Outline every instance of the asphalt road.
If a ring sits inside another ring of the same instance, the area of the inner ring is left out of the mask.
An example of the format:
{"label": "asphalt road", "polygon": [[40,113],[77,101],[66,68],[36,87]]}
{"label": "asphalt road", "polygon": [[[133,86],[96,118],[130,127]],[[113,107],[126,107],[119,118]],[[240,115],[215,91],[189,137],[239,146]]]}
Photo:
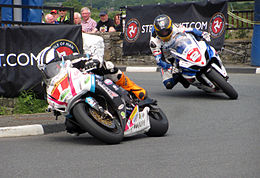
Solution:
{"label": "asphalt road", "polygon": [[105,145],[87,134],[77,137],[70,136],[64,132],[50,135],[0,139],[0,177],[40,177],[53,177],[57,178],[74,177],[126,178],[131,177],[141,178],[196,177],[200,178],[207,177],[228,178],[247,177],[260,177],[260,79],[260,75],[252,74],[230,74],[230,82],[239,93],[239,100],[230,100],[223,94],[209,95],[195,88],[184,89],[181,85],[177,85],[173,90],[165,90],[160,81],[160,73],[128,73],[129,77],[147,89],[150,96],[157,99],[159,104],[168,117],[170,125],[169,131],[165,137],[155,138],[150,138],[143,135],[137,137],[125,139],[120,145]]}

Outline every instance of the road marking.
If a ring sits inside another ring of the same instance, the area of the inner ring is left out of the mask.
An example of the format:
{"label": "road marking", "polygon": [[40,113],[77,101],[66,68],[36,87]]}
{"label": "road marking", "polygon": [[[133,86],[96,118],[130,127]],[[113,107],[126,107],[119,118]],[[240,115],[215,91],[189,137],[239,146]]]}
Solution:
{"label": "road marking", "polygon": [[260,74],[260,68],[256,68],[256,74]]}
{"label": "road marking", "polygon": [[157,67],[127,67],[126,70],[126,72],[156,72],[157,71]]}
{"label": "road marking", "polygon": [[0,137],[11,137],[26,136],[39,135],[43,135],[44,133],[44,131],[42,125],[38,124],[33,125],[18,126],[8,127],[1,127],[0,130]]}

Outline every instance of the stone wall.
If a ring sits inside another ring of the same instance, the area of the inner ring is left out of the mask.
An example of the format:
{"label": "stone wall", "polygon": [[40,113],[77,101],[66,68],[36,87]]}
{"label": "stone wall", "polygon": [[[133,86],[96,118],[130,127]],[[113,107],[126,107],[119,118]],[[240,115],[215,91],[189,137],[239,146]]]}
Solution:
{"label": "stone wall", "polygon": [[154,59],[152,55],[124,56],[123,55],[123,50],[122,52],[123,46],[123,34],[122,34],[119,32],[108,32],[104,33],[97,33],[94,35],[102,36],[104,40],[105,46],[105,50],[104,59],[108,61],[111,61],[116,64],[123,65],[149,65],[156,65]]}
{"label": "stone wall", "polygon": [[17,98],[6,98],[0,97],[0,115],[2,115],[2,113],[6,114],[10,115],[8,114],[13,114],[14,106],[15,108],[15,103],[17,102]]}
{"label": "stone wall", "polygon": [[251,62],[251,48],[252,44],[251,39],[247,39],[241,40],[234,39],[232,40],[225,40],[223,49],[220,54],[221,58],[222,59],[224,63],[233,63],[250,64]]}
{"label": "stone wall", "polygon": [[[105,45],[105,54],[104,56],[105,60],[114,62],[115,63],[121,65],[156,65],[154,59],[152,55],[124,56],[123,55],[122,49],[123,45],[123,37],[121,33],[117,32],[112,32],[114,33],[103,33],[95,34],[103,37]],[[224,63],[244,63],[248,64],[250,63],[251,51],[251,39],[247,39],[243,40],[225,40],[223,50],[219,53]]]}

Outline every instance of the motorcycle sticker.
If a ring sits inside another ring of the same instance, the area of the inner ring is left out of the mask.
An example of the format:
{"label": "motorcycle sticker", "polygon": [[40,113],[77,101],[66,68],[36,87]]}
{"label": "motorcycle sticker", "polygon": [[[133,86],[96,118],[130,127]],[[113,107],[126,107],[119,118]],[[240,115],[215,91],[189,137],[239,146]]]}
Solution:
{"label": "motorcycle sticker", "polygon": [[124,104],[121,104],[118,108],[118,110],[122,110],[124,108]]}
{"label": "motorcycle sticker", "polygon": [[139,114],[138,115],[139,111],[139,107],[137,106],[136,105],[134,109],[131,114],[132,115],[130,115],[125,128],[125,131],[131,128],[131,126],[132,128],[134,124],[136,119],[138,118]]}
{"label": "motorcycle sticker", "polygon": [[99,81],[98,82],[99,86],[105,90],[113,100],[114,97],[118,97],[118,94],[117,94],[111,90],[106,86]]}
{"label": "motorcycle sticker", "polygon": [[97,104],[95,100],[91,97],[87,97],[85,100],[85,102],[89,104],[93,109],[96,104]]}
{"label": "motorcycle sticker", "polygon": [[63,91],[62,92],[60,98],[61,101],[64,101],[70,93],[72,91],[68,88]]}
{"label": "motorcycle sticker", "polygon": [[67,74],[55,83],[53,88],[51,92],[51,96],[57,100],[59,100],[60,97],[62,92],[63,91],[69,87],[68,76]]}
{"label": "motorcycle sticker", "polygon": [[198,48],[194,48],[190,50],[187,55],[187,59],[193,62],[200,62],[202,57]]}
{"label": "motorcycle sticker", "polygon": [[139,112],[139,108],[140,107],[136,106],[133,111],[129,118],[125,127],[124,135],[125,137],[133,135],[137,133],[137,132],[142,133],[143,133],[147,132],[150,128],[150,122],[148,114],[149,112],[149,107],[145,107],[142,112]]}
{"label": "motorcycle sticker", "polygon": [[124,119],[126,114],[125,113],[125,112],[121,112],[121,115]]}
{"label": "motorcycle sticker", "polygon": [[105,84],[110,85],[113,83],[110,79],[106,79],[104,82]]}

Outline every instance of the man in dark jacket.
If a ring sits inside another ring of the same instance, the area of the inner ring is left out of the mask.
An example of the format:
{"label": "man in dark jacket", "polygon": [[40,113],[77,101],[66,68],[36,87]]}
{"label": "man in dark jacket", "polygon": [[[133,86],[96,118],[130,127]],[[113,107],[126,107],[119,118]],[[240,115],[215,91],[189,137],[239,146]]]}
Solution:
{"label": "man in dark jacket", "polygon": [[100,20],[97,24],[95,31],[98,32],[114,32],[116,31],[114,25],[114,21],[108,17],[108,15],[106,11],[101,11],[99,15],[100,16]]}

